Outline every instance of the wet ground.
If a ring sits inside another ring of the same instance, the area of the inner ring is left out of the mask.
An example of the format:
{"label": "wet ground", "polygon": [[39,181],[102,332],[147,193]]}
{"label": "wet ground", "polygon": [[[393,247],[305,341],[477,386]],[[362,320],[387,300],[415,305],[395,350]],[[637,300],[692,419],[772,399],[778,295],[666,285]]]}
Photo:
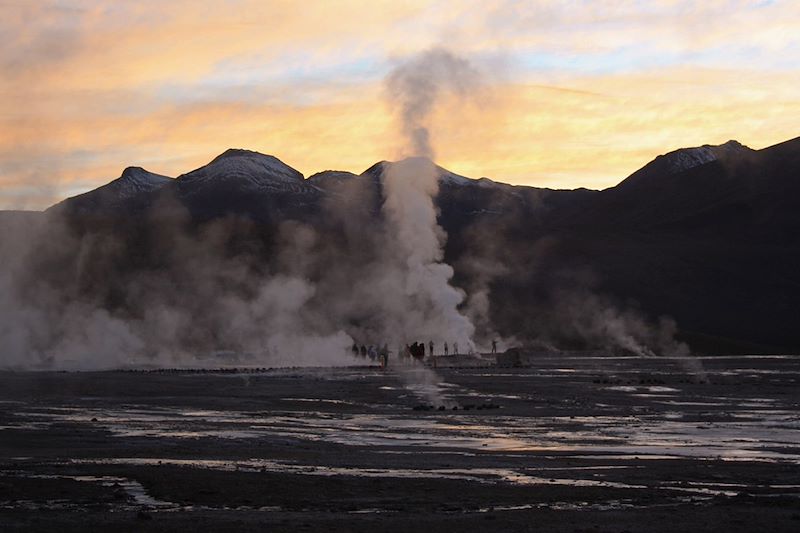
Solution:
{"label": "wet ground", "polygon": [[800,357],[750,357],[670,359],[560,356],[537,358],[530,369],[483,368],[397,369],[353,368],[196,372],[0,373],[0,530],[207,530],[414,531],[496,530],[547,531],[800,531]]}

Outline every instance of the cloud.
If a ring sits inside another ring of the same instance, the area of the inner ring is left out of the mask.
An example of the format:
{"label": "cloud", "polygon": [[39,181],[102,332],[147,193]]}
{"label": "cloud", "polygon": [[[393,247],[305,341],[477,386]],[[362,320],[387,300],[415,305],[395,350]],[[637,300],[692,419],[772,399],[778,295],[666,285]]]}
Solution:
{"label": "cloud", "polygon": [[462,173],[536,185],[607,187],[659,153],[682,146],[738,139],[757,148],[798,135],[788,117],[797,116],[796,66],[800,60],[800,5],[796,2],[682,1],[562,3],[505,1],[315,2],[300,7],[289,1],[169,2],[41,1],[5,2],[0,31],[5,43],[0,50],[0,207],[45,206],[45,199],[90,188],[117,176],[125,165],[140,164],[171,176],[201,165],[230,145],[274,153],[308,174],[330,167],[358,171],[395,153],[398,138],[377,88],[395,59],[443,42],[478,65],[503,63],[505,75],[494,100],[479,116],[466,109],[468,128],[449,127],[445,115],[435,117],[439,161]]}

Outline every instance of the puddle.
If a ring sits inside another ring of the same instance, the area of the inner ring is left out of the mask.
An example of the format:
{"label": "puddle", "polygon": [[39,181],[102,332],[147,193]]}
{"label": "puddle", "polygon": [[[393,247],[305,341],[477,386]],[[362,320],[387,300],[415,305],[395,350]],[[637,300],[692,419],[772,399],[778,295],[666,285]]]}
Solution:
{"label": "puddle", "polygon": [[320,476],[346,476],[372,478],[443,479],[469,481],[487,484],[507,483],[517,485],[555,485],[575,487],[588,487],[636,490],[661,490],[696,493],[700,495],[721,496],[735,496],[738,492],[721,489],[715,489],[708,486],[697,487],[660,484],[654,485],[636,484],[597,479],[541,477],[521,470],[505,468],[442,468],[420,469],[340,467],[301,464],[263,459],[254,459],[238,461],[190,459],[155,458],[111,458],[101,459],[71,460],[71,464],[125,465],[142,466],[174,466],[218,470],[232,472],[260,472]]}
{"label": "puddle", "polygon": [[[727,413],[728,419],[705,422],[687,418],[687,412],[672,410],[659,414],[536,417],[445,412],[416,416],[371,413],[355,414],[319,411],[248,412],[131,407],[114,409],[51,408],[18,413],[21,428],[46,429],[51,423],[66,422],[85,424],[107,431],[118,438],[246,440],[277,437],[300,441],[323,442],[359,447],[371,451],[377,448],[463,449],[487,453],[521,452],[542,453],[553,451],[577,454],[667,455],[677,457],[800,462],[800,418],[795,412],[771,407],[756,409],[750,407]],[[656,401],[677,408],[689,406],[714,407],[718,402]],[[290,400],[318,405],[339,404],[337,400],[294,398]],[[771,402],[759,401],[759,405],[772,406]]]}
{"label": "puddle", "polygon": [[[17,477],[23,477],[33,479],[58,479],[89,483],[95,483],[105,487],[122,490],[135,506],[142,506],[150,508],[164,508],[175,507],[176,504],[156,499],[149,495],[143,486],[137,481],[122,477],[110,476],[72,475],[38,474],[30,473],[22,471],[2,471],[2,474]],[[57,500],[55,504],[67,502],[65,500]],[[8,505],[10,502],[4,502]]]}
{"label": "puddle", "polygon": [[559,502],[537,503],[514,505],[501,505],[479,508],[474,512],[481,513],[486,513],[505,512],[540,509],[545,509],[563,511],[607,511],[627,509],[635,507],[632,503],[615,500],[610,500],[602,502]]}
{"label": "puddle", "polygon": [[667,392],[680,392],[680,389],[670,387],[662,386],[635,386],[631,385],[629,386],[617,386],[605,387],[606,390],[618,391],[623,392],[629,392],[648,391],[652,393]]}
{"label": "puddle", "polygon": [[[297,464],[272,460],[254,459],[239,461],[157,458],[113,458],[105,459],[71,460],[71,464],[92,465],[174,466],[236,472],[263,472],[317,476],[346,476],[368,478],[442,479],[467,481],[488,484],[506,483],[517,485],[536,485],[605,488],[628,490],[655,490],[670,493],[689,493],[699,497],[733,497],[739,495],[738,485],[719,483],[658,483],[654,485],[628,483],[598,479],[542,477],[524,471],[504,468],[446,468],[424,469],[334,467],[318,465]],[[110,476],[30,476],[34,477],[74,479],[78,481],[99,482],[105,486],[122,486],[137,505],[163,509],[179,507],[175,504],[152,499],[138,482]],[[600,509],[593,506],[586,507],[584,503],[569,503],[570,508]],[[779,486],[774,488],[788,489],[798,487],[794,485]],[[363,509],[363,513],[380,512],[375,510]],[[796,497],[800,495],[788,493]]]}
{"label": "puddle", "polygon": [[324,403],[330,404],[341,405],[359,405],[355,402],[335,399],[309,398],[282,398],[281,401],[294,402]]}

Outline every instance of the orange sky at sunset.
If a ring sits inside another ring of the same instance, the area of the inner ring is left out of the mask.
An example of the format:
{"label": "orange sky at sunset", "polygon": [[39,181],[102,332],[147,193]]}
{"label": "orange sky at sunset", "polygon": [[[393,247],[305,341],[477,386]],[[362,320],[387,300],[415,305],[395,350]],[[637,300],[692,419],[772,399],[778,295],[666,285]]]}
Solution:
{"label": "orange sky at sunset", "polygon": [[471,61],[483,74],[484,90],[476,102],[445,102],[434,115],[431,131],[438,163],[457,173],[512,183],[561,188],[612,186],[655,156],[680,147],[737,140],[758,149],[799,135],[800,2],[787,1],[517,2],[512,1],[306,2],[265,1],[193,2],[1,1],[0,33],[4,38],[0,61],[0,209],[41,208],[114,179],[130,164],[173,177],[202,165],[231,146],[271,153],[307,175],[329,168],[360,172],[379,160],[401,157],[399,133],[383,97],[383,78],[399,58],[440,45]]}

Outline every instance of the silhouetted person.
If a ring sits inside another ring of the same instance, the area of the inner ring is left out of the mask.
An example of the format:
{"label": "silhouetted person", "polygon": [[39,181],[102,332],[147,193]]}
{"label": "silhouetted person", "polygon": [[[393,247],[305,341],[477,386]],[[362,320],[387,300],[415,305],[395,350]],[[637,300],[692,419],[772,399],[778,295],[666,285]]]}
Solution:
{"label": "silhouetted person", "polygon": [[359,353],[359,348],[357,344],[355,342],[352,347],[352,352],[354,356],[358,356],[360,352]]}
{"label": "silhouetted person", "polygon": [[416,359],[420,359],[424,357],[424,345],[418,342],[414,342],[411,346],[411,355]]}
{"label": "silhouetted person", "polygon": [[497,343],[495,339],[493,339],[491,345],[492,346],[491,353],[496,354],[497,352]]}
{"label": "silhouetted person", "polygon": [[434,345],[433,341],[429,341],[429,355],[432,357],[434,354]]}
{"label": "silhouetted person", "polygon": [[381,368],[386,368],[388,361],[388,346],[384,345],[383,347],[379,347],[378,352],[378,358]]}
{"label": "silhouetted person", "polygon": [[459,353],[458,348],[458,344],[457,342],[453,342],[453,351],[454,355],[458,355]]}
{"label": "silhouetted person", "polygon": [[444,354],[445,356],[449,355],[449,347],[447,342],[444,342],[443,348],[444,350]]}
{"label": "silhouetted person", "polygon": [[366,346],[362,344],[360,348],[360,352],[362,357],[366,357],[367,355],[367,350]]}

